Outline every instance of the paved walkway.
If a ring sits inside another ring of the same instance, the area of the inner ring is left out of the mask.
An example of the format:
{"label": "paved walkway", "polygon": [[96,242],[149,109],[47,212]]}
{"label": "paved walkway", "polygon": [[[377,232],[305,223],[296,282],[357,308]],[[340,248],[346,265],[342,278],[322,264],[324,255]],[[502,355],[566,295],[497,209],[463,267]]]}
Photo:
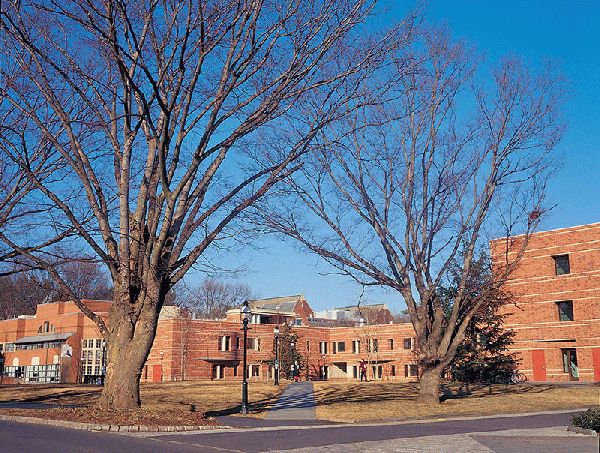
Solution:
{"label": "paved walkway", "polygon": [[265,419],[282,421],[297,420],[312,421],[316,420],[315,405],[312,382],[299,382],[288,385],[277,401],[266,415]]}

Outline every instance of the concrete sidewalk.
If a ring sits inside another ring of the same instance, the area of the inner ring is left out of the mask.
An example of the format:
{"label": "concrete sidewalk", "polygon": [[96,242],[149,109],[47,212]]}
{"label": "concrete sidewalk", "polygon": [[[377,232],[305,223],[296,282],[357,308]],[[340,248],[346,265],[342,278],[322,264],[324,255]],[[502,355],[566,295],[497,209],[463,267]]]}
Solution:
{"label": "concrete sidewalk", "polygon": [[286,421],[293,420],[316,421],[315,402],[313,391],[313,382],[298,382],[289,384],[277,401],[266,415],[265,420],[271,420]]}

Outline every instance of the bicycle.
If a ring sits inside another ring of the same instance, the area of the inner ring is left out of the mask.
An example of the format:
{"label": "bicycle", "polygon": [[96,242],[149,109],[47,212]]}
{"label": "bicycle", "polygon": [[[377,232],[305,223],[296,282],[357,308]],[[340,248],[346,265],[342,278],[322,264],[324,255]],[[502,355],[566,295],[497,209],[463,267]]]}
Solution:
{"label": "bicycle", "polygon": [[513,384],[518,384],[523,383],[527,381],[527,377],[525,374],[518,372],[514,372],[511,376],[509,381]]}

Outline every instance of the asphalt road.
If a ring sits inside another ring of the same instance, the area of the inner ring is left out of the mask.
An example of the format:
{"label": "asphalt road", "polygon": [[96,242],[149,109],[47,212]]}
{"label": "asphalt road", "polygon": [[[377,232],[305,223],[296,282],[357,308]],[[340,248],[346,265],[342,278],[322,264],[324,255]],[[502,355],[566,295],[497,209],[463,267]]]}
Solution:
{"label": "asphalt road", "polygon": [[221,452],[225,451],[252,452],[315,447],[338,444],[348,444],[369,441],[383,441],[399,438],[411,438],[423,436],[445,435],[475,432],[490,432],[511,429],[528,429],[567,425],[573,413],[561,413],[518,417],[505,417],[471,420],[458,420],[429,423],[419,423],[395,425],[387,425],[314,427],[307,429],[289,429],[267,430],[253,429],[194,434],[185,433],[158,435],[151,437],[141,437],[104,433],[97,433],[38,425],[9,422],[0,422],[0,452],[133,452]]}

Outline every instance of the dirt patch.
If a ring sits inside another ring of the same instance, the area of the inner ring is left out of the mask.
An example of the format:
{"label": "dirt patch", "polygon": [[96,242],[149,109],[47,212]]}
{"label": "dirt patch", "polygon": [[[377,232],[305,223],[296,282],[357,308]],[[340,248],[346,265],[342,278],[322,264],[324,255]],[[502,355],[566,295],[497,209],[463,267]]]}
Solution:
{"label": "dirt patch", "polygon": [[3,409],[0,413],[7,415],[30,417],[96,424],[111,425],[120,425],[167,426],[183,425],[188,426],[213,426],[218,424],[214,418],[204,417],[202,413],[169,411],[156,411],[143,409],[123,411],[101,411],[88,407],[79,408],[24,409]]}

